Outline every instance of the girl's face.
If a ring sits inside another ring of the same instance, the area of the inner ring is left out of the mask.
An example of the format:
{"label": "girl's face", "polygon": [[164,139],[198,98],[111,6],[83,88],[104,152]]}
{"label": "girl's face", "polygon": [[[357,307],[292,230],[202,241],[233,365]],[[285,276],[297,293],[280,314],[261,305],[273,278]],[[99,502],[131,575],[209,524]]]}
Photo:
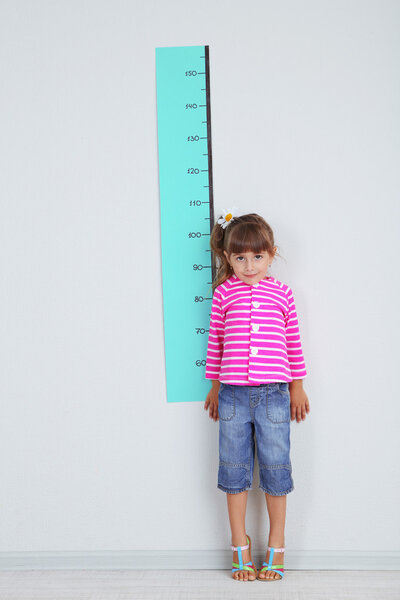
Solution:
{"label": "girl's face", "polygon": [[230,257],[226,251],[223,251],[228,261],[231,265],[236,276],[242,281],[250,285],[254,285],[267,276],[268,269],[274,258],[277,247],[273,247],[274,254],[271,256],[267,251],[259,253],[247,252],[239,254],[232,253]]}

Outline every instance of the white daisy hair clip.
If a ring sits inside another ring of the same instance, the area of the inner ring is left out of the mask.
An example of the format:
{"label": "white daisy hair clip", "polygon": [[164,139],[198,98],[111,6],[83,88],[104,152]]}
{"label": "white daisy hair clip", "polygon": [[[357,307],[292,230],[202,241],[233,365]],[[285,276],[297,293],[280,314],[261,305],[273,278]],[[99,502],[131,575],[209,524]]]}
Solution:
{"label": "white daisy hair clip", "polygon": [[234,217],[240,216],[240,214],[237,208],[233,207],[232,209],[222,209],[222,216],[217,221],[221,226],[224,230],[234,219]]}

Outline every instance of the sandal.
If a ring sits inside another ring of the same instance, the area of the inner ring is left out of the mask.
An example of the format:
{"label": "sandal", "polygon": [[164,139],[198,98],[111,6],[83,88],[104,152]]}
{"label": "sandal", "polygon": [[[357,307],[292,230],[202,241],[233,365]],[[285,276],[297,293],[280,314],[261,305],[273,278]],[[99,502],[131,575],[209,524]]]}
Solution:
{"label": "sandal", "polygon": [[257,570],[252,560],[244,564],[243,563],[242,554],[242,550],[250,549],[250,556],[251,554],[251,541],[250,537],[246,534],[248,544],[244,546],[238,547],[231,545],[232,550],[238,552],[238,557],[239,563],[232,562],[232,577],[240,582],[242,580],[235,578],[233,574],[238,571],[253,571],[256,577],[255,579],[249,579],[245,581],[255,581],[257,577]]}
{"label": "sandal", "polygon": [[284,552],[286,548],[279,548],[267,547],[270,552],[269,561],[268,563],[264,561],[262,567],[259,572],[260,573],[264,571],[275,571],[282,577],[270,579],[265,577],[266,578],[261,578],[257,576],[258,580],[263,581],[278,581],[284,577],[284,565],[272,565],[274,552]]}

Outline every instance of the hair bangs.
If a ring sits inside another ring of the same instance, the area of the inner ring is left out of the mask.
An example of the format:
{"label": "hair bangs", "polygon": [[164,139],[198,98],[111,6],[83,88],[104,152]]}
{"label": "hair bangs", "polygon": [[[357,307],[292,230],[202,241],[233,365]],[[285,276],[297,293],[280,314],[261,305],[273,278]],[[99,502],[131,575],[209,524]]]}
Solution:
{"label": "hair bangs", "polygon": [[266,232],[264,227],[258,226],[253,223],[240,223],[234,228],[229,238],[227,250],[228,254],[239,254],[247,252],[260,253],[269,251],[271,243]]}

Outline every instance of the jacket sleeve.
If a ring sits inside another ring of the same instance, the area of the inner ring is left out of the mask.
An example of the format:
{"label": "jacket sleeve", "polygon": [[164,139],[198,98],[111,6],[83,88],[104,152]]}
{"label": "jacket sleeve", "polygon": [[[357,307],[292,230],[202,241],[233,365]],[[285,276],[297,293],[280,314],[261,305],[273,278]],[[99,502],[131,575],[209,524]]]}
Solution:
{"label": "jacket sleeve", "polygon": [[307,374],[301,343],[298,319],[293,295],[292,291],[289,287],[286,293],[288,300],[288,311],[285,320],[287,351],[291,373],[293,379],[303,379]]}
{"label": "jacket sleeve", "polygon": [[216,289],[213,296],[210,319],[209,335],[208,342],[206,362],[206,379],[219,380],[221,362],[223,353],[223,349],[225,322],[221,303],[222,297]]}

